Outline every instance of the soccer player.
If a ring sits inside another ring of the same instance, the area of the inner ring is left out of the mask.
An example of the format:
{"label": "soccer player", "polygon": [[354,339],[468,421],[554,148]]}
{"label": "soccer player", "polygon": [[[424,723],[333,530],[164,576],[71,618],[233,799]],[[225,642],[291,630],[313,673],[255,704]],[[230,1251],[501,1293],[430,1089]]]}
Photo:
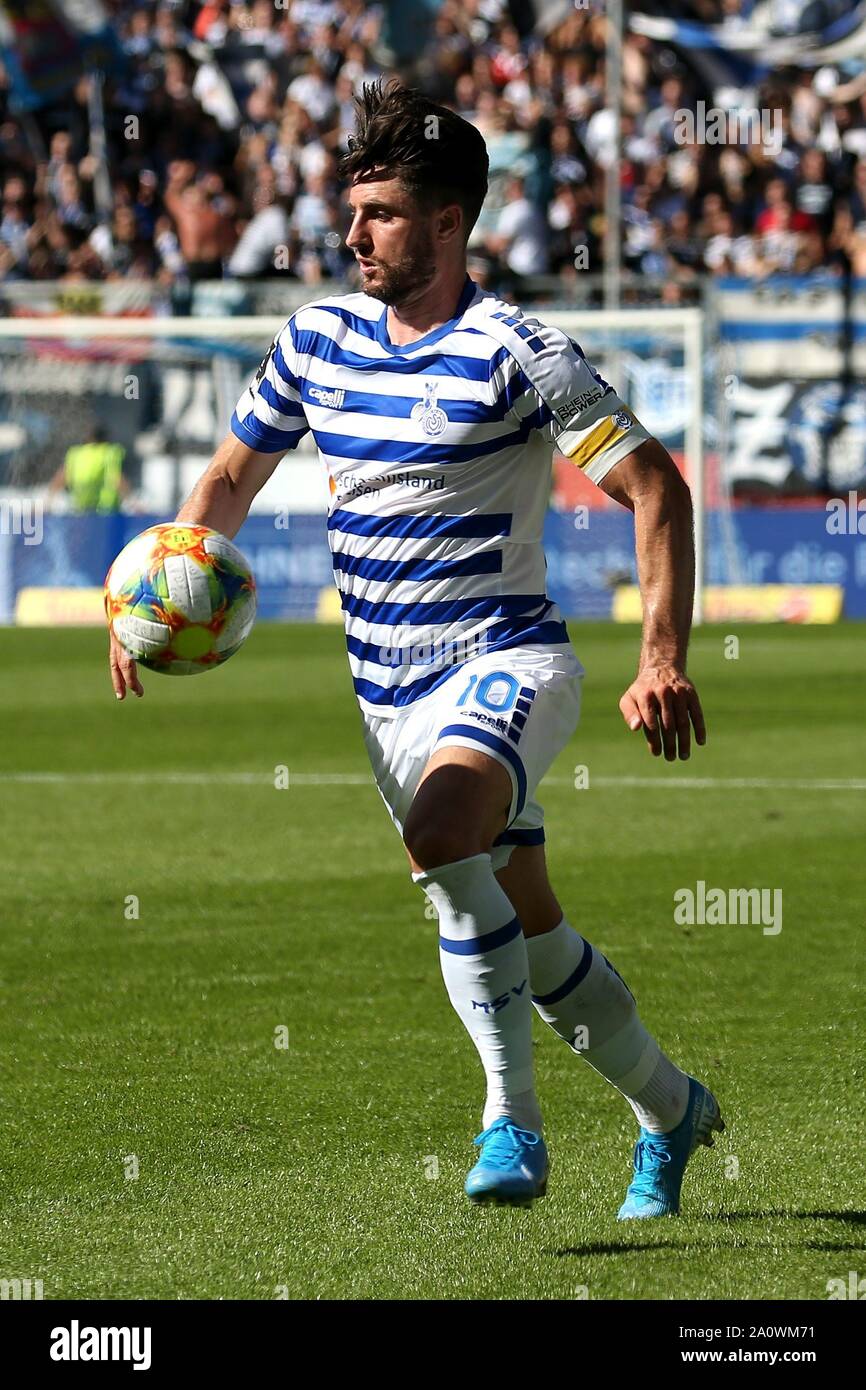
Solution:
{"label": "soccer player", "polygon": [[[643,1218],[678,1212],[684,1169],[692,1151],[724,1126],[710,1090],[670,1060],[641,1023],[632,993],[610,962],[569,924],[548,880],[537,784],[577,727],[582,671],[557,608],[546,595],[542,535],[554,444],[606,492],[633,511],[645,624],[637,674],[619,703],[623,718],[657,756],[685,758],[705,737],[700,702],[684,670],[694,591],[691,495],[666,450],[647,433],[569,337],[479,289],[466,274],[466,246],[487,190],[488,158],[481,134],[457,115],[395,82],[365,87],[358,105],[358,127],[343,164],[352,219],[347,241],[361,269],[363,292],[315,300],[290,317],[237,406],[229,433],[178,515],[178,522],[203,523],[233,537],[278,461],[311,430],[330,480],[329,538],[344,615],[350,667],[375,780],[408,852],[411,873],[438,913],[441,967],[449,999],[479,1053],[487,1085],[478,1158],[465,1183],[471,1200],[523,1203],[545,1194],[548,1164],[530,1046],[533,1009],[571,1047],[623,1094],[640,1124],[632,1179],[619,1217]],[[113,640],[110,658],[115,692],[142,692],[134,663]]]}

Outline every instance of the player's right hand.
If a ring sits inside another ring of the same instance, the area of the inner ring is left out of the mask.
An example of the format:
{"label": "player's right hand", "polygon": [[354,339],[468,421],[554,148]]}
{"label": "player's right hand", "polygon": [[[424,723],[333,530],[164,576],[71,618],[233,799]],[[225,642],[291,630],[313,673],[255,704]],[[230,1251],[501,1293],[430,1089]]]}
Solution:
{"label": "player's right hand", "polygon": [[128,688],[139,698],[143,696],[144,690],[138,676],[136,663],[110,629],[109,638],[109,663],[112,683],[117,700],[124,700]]}

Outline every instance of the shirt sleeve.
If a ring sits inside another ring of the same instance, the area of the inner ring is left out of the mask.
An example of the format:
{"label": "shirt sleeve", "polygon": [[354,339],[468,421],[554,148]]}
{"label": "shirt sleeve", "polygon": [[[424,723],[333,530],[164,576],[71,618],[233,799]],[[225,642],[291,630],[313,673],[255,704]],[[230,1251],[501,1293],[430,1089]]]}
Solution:
{"label": "shirt sleeve", "polygon": [[523,352],[532,351],[525,373],[516,362],[512,366],[522,380],[513,384],[514,408],[517,418],[537,429],[596,484],[600,483],[614,465],[652,437],[612,387],[589,363],[578,343],[560,330],[533,321],[531,337],[525,338]]}
{"label": "shirt sleeve", "polygon": [[231,430],[241,441],[259,452],[283,454],[296,448],[309,428],[302,404],[301,381],[296,372],[296,357],[291,319],[271,345],[254,378],[239,400],[231,420]]}

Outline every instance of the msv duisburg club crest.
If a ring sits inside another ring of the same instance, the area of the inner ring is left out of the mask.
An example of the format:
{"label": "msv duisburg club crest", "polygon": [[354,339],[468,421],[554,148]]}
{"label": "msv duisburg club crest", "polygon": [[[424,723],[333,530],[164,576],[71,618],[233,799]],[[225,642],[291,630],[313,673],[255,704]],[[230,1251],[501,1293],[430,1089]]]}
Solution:
{"label": "msv duisburg club crest", "polygon": [[412,419],[420,423],[422,429],[427,436],[433,438],[440,436],[448,426],[448,418],[445,412],[437,403],[438,386],[434,383],[425,382],[424,389],[424,399],[414,405],[410,413]]}

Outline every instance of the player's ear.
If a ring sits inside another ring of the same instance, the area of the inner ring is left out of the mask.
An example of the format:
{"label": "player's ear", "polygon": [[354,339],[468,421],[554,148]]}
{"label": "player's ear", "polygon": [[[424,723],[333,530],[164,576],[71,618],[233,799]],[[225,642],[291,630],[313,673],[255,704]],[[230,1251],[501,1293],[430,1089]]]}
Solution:
{"label": "player's ear", "polygon": [[440,211],[437,224],[437,232],[440,242],[451,242],[457,237],[462,236],[463,228],[463,212],[459,203],[453,203],[446,206]]}

